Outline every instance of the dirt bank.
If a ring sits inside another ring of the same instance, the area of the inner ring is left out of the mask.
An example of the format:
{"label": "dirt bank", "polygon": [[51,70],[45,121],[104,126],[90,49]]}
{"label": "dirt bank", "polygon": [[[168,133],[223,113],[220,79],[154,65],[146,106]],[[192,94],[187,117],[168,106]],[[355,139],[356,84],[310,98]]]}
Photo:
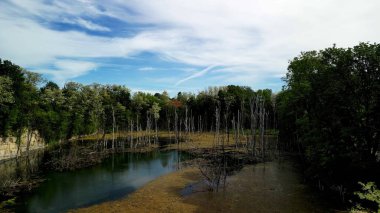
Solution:
{"label": "dirt bank", "polygon": [[149,183],[126,198],[125,199],[104,203],[86,208],[70,211],[73,212],[112,212],[182,212],[195,212],[198,207],[194,204],[186,203],[185,198],[181,196],[179,192],[187,185],[198,181],[202,178],[197,168],[187,168],[161,177]]}

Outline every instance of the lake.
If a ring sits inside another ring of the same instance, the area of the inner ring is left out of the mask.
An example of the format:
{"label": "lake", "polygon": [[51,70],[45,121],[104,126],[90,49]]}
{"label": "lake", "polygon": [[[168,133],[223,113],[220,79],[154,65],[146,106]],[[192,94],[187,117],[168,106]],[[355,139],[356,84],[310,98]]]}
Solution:
{"label": "lake", "polygon": [[175,151],[161,152],[160,150],[148,153],[129,153],[115,154],[103,160],[101,164],[88,168],[64,172],[50,172],[44,176],[47,180],[31,192],[19,197],[13,210],[17,212],[62,212],[70,209],[88,206],[90,205],[121,198],[133,192],[148,182],[160,176],[177,170],[180,162],[190,157],[183,153]]}

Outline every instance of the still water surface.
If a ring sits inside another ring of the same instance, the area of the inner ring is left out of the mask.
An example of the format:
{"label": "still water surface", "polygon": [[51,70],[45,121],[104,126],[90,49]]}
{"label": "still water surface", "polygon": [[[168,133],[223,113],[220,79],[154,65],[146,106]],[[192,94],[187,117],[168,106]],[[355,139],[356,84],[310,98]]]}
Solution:
{"label": "still water surface", "polygon": [[106,159],[100,164],[90,168],[83,169],[67,172],[51,172],[46,175],[47,180],[43,183],[30,194],[20,197],[17,201],[16,212],[63,212],[70,209],[83,207],[123,197],[131,193],[148,182],[160,176],[178,169],[179,162],[190,157],[178,151],[163,152],[157,151],[150,153],[130,153],[116,154]]}

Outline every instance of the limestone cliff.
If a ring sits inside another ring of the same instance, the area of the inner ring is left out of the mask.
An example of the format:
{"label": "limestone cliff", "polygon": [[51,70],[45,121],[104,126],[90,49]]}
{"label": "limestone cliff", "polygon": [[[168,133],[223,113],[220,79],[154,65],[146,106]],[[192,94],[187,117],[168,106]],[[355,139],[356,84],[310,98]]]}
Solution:
{"label": "limestone cliff", "polygon": [[[17,153],[18,146],[16,143],[16,137],[11,137],[1,138],[0,136],[0,161],[3,160],[16,157]],[[33,131],[31,135],[30,144],[29,150],[32,150],[41,148],[45,147],[45,143],[43,139],[44,138],[41,138],[37,131]],[[21,137],[20,152],[23,153],[26,151],[27,147],[28,136],[27,135],[27,131],[24,131],[24,132]]]}

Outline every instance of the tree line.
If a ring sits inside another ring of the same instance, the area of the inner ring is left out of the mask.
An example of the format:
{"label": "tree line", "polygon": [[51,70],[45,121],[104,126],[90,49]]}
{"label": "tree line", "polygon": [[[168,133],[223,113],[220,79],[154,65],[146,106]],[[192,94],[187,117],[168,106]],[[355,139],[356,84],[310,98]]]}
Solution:
{"label": "tree line", "polygon": [[318,51],[304,52],[290,61],[287,74],[284,79],[286,83],[282,92],[277,95],[276,103],[279,119],[278,123],[281,145],[289,149],[296,150],[303,154],[306,164],[306,174],[322,186],[335,186],[343,196],[351,190],[359,187],[358,181],[373,181],[380,183],[379,149],[380,139],[380,44],[361,43],[351,48],[339,48],[335,46]]}
{"label": "tree line", "polygon": [[[260,103],[265,107],[266,129],[276,128],[274,94],[268,89],[254,91],[250,87],[232,85],[221,87],[210,87],[198,93],[179,92],[175,97],[170,97],[167,92],[153,94],[141,92],[132,93],[127,87],[118,85],[104,85],[98,84],[84,85],[74,82],[68,82],[61,89],[56,83],[44,80],[40,74],[30,72],[8,61],[0,61],[0,137],[16,136],[19,140],[23,132],[32,132],[37,130],[47,143],[59,142],[83,135],[113,133],[123,131],[143,131],[152,130],[156,136],[153,140],[157,141],[157,131],[179,132],[184,131],[213,131],[217,129],[232,129],[234,124],[238,125],[241,130],[252,128],[251,117],[255,106]],[[221,116],[217,122],[216,118],[216,108]]]}

